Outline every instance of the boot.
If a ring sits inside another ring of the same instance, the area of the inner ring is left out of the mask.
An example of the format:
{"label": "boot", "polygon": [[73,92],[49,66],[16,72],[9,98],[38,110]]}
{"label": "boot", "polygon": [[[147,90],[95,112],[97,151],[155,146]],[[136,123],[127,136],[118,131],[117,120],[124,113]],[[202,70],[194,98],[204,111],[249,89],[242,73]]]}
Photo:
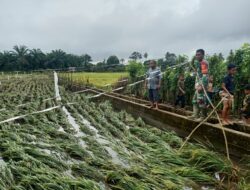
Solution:
{"label": "boot", "polygon": [[207,116],[207,108],[205,107],[201,109],[201,118],[204,120]]}
{"label": "boot", "polygon": [[195,103],[193,106],[193,114],[190,116],[188,116],[188,119],[198,119],[199,117],[199,109],[197,105]]}

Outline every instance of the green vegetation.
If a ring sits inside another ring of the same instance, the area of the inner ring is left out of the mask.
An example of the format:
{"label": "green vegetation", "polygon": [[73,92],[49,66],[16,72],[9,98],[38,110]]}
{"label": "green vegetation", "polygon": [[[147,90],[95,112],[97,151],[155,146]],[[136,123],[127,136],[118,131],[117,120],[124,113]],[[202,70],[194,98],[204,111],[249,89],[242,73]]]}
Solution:
{"label": "green vegetation", "polygon": [[[185,187],[190,187],[201,190],[201,186],[207,186],[218,189],[229,189],[221,181],[215,178],[215,173],[219,174],[224,181],[231,180],[235,175],[234,169],[224,156],[208,150],[198,144],[188,143],[183,152],[176,153],[183,141],[174,132],[164,131],[148,126],[140,118],[136,119],[124,111],[120,112],[113,111],[110,103],[104,102],[97,104],[90,102],[85,95],[71,94],[60,87],[60,93],[63,100],[58,102],[54,99],[47,99],[54,97],[54,85],[52,76],[41,76],[29,78],[22,78],[17,81],[15,80],[4,81],[1,86],[0,103],[0,121],[16,116],[52,107],[56,105],[63,106],[51,111],[18,119],[12,122],[1,124],[0,129],[0,189],[41,190],[59,189],[66,190],[84,189],[141,190],[183,189]],[[66,114],[65,109],[70,113],[71,119]],[[77,104],[67,105],[71,102],[77,102]],[[243,187],[245,182],[243,181],[239,184]]]}
{"label": "green vegetation", "polygon": [[[73,83],[93,85],[97,87],[104,87],[107,85],[112,85],[116,83],[117,83],[118,80],[122,80],[128,77],[128,73],[124,72],[120,72],[112,73],[108,72],[106,73],[102,73],[84,72],[74,72],[72,75],[72,79]],[[60,76],[61,76],[65,79],[69,78],[70,81],[71,79],[71,73],[61,73]]]}

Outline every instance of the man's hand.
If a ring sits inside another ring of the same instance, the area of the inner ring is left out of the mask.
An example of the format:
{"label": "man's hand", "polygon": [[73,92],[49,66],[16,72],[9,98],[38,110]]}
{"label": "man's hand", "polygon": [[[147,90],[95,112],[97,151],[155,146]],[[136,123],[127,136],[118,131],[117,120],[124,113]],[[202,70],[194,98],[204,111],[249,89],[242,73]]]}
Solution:
{"label": "man's hand", "polygon": [[157,87],[155,87],[159,90],[161,86],[162,85],[157,85]]}

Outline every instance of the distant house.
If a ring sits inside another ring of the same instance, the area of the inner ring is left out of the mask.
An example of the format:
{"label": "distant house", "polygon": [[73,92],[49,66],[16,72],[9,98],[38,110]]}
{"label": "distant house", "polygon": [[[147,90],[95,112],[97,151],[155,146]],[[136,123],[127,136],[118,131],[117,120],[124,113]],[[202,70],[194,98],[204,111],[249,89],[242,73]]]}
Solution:
{"label": "distant house", "polygon": [[68,67],[68,71],[72,71],[72,72],[76,71],[76,67]]}

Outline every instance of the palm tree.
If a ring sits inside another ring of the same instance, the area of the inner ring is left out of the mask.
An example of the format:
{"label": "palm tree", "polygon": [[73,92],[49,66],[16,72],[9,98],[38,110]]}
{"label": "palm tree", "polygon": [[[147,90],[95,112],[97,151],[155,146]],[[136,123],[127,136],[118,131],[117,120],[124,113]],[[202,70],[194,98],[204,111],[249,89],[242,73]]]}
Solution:
{"label": "palm tree", "polygon": [[125,60],[126,59],[122,58],[120,60],[121,64],[124,64]]}
{"label": "palm tree", "polygon": [[30,61],[31,59],[32,69],[39,69],[44,68],[44,61],[45,63],[46,55],[40,50],[42,49],[32,49],[31,51],[30,49],[29,55]]}
{"label": "palm tree", "polygon": [[68,67],[67,61],[66,59],[67,53],[60,49],[58,50],[52,50],[52,52],[48,54],[47,59],[48,57],[47,64],[46,62],[47,66],[48,67],[52,69],[59,68],[64,68]]}
{"label": "palm tree", "polygon": [[0,53],[0,70],[4,70],[8,71],[13,70],[11,71],[16,70],[15,65],[14,65],[16,62],[16,58],[12,53],[8,51],[4,51],[3,53]]}
{"label": "palm tree", "polygon": [[29,49],[25,46],[24,45],[18,46],[16,45],[12,48],[15,50],[10,52],[17,58],[17,66],[18,64],[17,68],[20,69],[25,69],[29,64],[28,60],[27,57],[28,59]]}

